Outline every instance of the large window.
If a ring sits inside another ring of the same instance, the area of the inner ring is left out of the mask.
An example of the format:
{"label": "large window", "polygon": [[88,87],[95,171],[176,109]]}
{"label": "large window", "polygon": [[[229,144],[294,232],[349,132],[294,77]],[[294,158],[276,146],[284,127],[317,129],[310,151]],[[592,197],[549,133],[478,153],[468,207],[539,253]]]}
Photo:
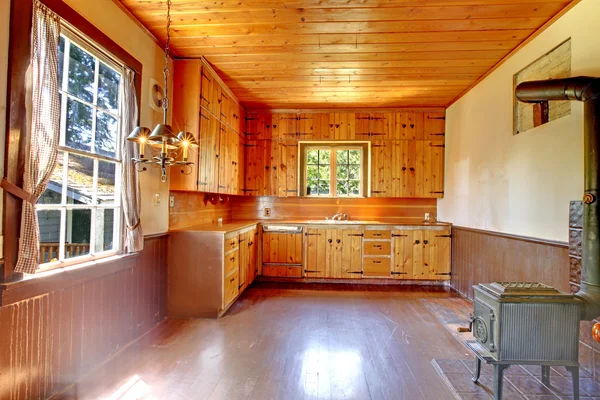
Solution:
{"label": "large window", "polygon": [[40,263],[50,263],[85,256],[106,255],[119,251],[121,238],[120,179],[121,169],[119,144],[121,73],[118,65],[74,35],[61,36],[59,48],[59,73],[61,102],[60,141],[57,166],[52,176],[47,189],[36,205],[40,231]]}
{"label": "large window", "polygon": [[331,143],[307,144],[301,146],[302,157],[301,170],[301,179],[303,183],[302,194],[306,196],[337,197],[358,197],[365,196],[365,186],[367,173],[365,155],[368,151],[367,144]]}

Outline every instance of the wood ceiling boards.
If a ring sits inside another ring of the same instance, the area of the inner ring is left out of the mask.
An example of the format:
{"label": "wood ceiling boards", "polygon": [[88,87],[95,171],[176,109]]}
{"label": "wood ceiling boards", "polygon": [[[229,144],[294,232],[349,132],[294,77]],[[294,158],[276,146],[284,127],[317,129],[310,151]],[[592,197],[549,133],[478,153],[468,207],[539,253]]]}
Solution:
{"label": "wood ceiling boards", "polygon": [[[445,106],[467,89],[509,53],[566,7],[577,0],[306,0],[280,1],[257,0],[172,0],[172,52],[177,57],[205,57],[243,104],[249,108],[335,108],[425,106]],[[166,0],[115,0],[120,2],[163,43],[165,38]]]}

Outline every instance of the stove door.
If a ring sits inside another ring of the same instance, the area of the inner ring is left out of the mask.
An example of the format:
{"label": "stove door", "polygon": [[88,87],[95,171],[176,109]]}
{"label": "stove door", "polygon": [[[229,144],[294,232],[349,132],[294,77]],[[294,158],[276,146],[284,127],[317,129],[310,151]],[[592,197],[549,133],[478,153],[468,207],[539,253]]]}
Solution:
{"label": "stove door", "polygon": [[[497,333],[496,318],[496,313],[495,309],[477,298],[474,303],[474,309],[473,332],[475,339],[491,353],[495,353],[497,350],[496,346],[497,342],[496,337]],[[492,354],[493,358],[497,358],[497,354]]]}

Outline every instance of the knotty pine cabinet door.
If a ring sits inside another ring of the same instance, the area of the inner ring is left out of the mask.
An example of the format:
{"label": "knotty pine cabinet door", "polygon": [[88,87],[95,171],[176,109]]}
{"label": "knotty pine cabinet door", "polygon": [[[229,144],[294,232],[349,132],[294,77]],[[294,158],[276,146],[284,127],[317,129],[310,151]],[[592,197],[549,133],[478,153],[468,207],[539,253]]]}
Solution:
{"label": "knotty pine cabinet door", "polygon": [[297,136],[299,140],[311,140],[315,138],[315,129],[314,124],[320,120],[314,118],[318,114],[307,113],[298,114],[298,134]]}
{"label": "knotty pine cabinet door", "polygon": [[373,141],[371,145],[371,197],[394,197],[393,189],[392,174],[393,166],[397,161],[392,161],[393,153],[393,143],[389,141]]}
{"label": "knotty pine cabinet door", "polygon": [[277,140],[292,140],[296,138],[298,134],[298,118],[297,114],[293,113],[286,113],[282,114],[274,114],[273,122],[275,126],[275,130],[276,134],[272,139]]}
{"label": "knotty pine cabinet door", "polygon": [[280,197],[294,197],[298,196],[298,142],[296,141],[288,140],[277,143],[277,149],[279,158],[276,172],[278,175],[277,184],[278,182],[278,191],[277,195]]}
{"label": "knotty pine cabinet door", "polygon": [[339,276],[333,276],[336,277],[354,279],[358,279],[362,277],[363,263],[363,232],[360,230],[355,230],[345,229],[343,230],[339,230],[342,242],[341,245],[341,257],[337,257],[342,260],[340,261],[341,270]]}
{"label": "knotty pine cabinet door", "polygon": [[450,280],[450,228],[442,230],[433,230],[429,229],[417,230],[398,230],[393,232],[394,259],[392,273],[393,277],[397,279],[436,280]]}
{"label": "knotty pine cabinet door", "polygon": [[233,174],[233,157],[234,157],[232,145],[232,132],[222,121],[220,124],[220,133],[219,144],[220,142],[218,157],[219,161],[218,168],[219,181],[218,188],[218,193],[230,194],[232,190],[232,180],[231,178]]}
{"label": "knotty pine cabinet door", "polygon": [[445,135],[445,112],[424,112],[424,131],[423,140],[440,140],[444,141]]}
{"label": "knotty pine cabinet door", "polygon": [[346,278],[357,279],[362,277],[362,231],[354,229],[340,229],[308,228],[305,234],[306,246],[305,277],[332,278]]}
{"label": "knotty pine cabinet door", "polygon": [[391,139],[398,140],[424,140],[424,113],[422,112],[407,110],[409,111],[400,111],[395,114],[395,119],[396,119]]}
{"label": "knotty pine cabinet door", "polygon": [[360,112],[355,114],[355,136],[356,140],[371,140],[371,134],[370,136],[371,130],[371,114],[367,112]]}
{"label": "knotty pine cabinet door", "polygon": [[312,139],[317,140],[332,140],[332,136],[334,136],[334,128],[335,118],[330,122],[330,113],[316,113],[312,115],[313,136]]}
{"label": "knotty pine cabinet door", "polygon": [[355,112],[336,112],[329,114],[329,121],[330,125],[329,134],[329,140],[355,140]]}
{"label": "knotty pine cabinet door", "polygon": [[430,198],[442,198],[444,194],[445,146],[443,140],[431,140],[427,141],[424,141],[423,150],[424,178],[423,197]]}
{"label": "knotty pine cabinet door", "polygon": [[[219,84],[212,73],[206,66],[202,66],[201,75],[201,93],[200,97],[201,101],[201,106],[214,116],[218,117],[220,111],[219,98]],[[174,63],[178,63],[187,60],[178,60]],[[178,77],[176,73],[174,77]],[[185,79],[189,78],[186,75]],[[184,90],[190,90],[189,89],[182,89]]]}
{"label": "knotty pine cabinet door", "polygon": [[198,191],[217,193],[219,184],[219,163],[220,141],[220,122],[212,115],[203,110],[200,113],[200,134],[198,151],[199,155],[198,176]]}
{"label": "knotty pine cabinet door", "polygon": [[[199,140],[199,134],[201,102],[198,95],[201,85],[200,73],[201,67],[199,60],[182,60],[175,63],[174,68],[173,121],[173,126],[178,129],[186,131],[191,133],[198,142]],[[194,191],[198,190],[198,171],[199,149],[190,149],[188,157],[188,161],[195,163],[190,166],[172,168],[170,176],[170,190],[179,190]],[[179,152],[178,162],[182,160],[182,152]],[[150,154],[144,156],[150,156]]]}
{"label": "knotty pine cabinet door", "polygon": [[245,183],[243,191],[247,196],[267,196],[271,195],[271,175],[270,177],[271,149],[272,141],[262,140],[246,140],[245,149]]}
{"label": "knotty pine cabinet door", "polygon": [[257,275],[257,246],[256,242],[257,232],[256,228],[240,234],[239,242],[240,278],[240,292],[246,289],[255,279]]}
{"label": "knotty pine cabinet door", "polygon": [[329,272],[330,264],[327,259],[331,256],[331,250],[329,249],[328,236],[328,229],[318,228],[307,228],[305,234],[305,243],[306,249],[305,268],[304,272],[306,277],[313,278],[325,278]]}

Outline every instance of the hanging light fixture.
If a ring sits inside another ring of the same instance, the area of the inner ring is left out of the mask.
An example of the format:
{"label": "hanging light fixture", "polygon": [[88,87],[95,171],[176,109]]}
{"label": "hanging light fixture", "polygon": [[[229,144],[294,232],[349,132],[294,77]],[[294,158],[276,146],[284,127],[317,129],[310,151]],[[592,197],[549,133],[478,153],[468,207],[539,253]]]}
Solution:
{"label": "hanging light fixture", "polygon": [[[192,133],[182,131],[177,134],[175,134],[171,126],[167,124],[167,117],[169,105],[168,92],[168,78],[170,73],[169,66],[171,11],[172,0],[167,0],[167,7],[166,34],[165,57],[165,67],[163,71],[164,83],[164,96],[161,102],[163,110],[163,122],[157,125],[151,132],[149,128],[143,127],[136,127],[126,139],[140,145],[140,157],[131,159],[135,164],[138,171],[146,171],[144,164],[158,165],[161,169],[161,181],[166,183],[167,177],[167,167],[176,166],[181,166],[188,167],[187,173],[183,168],[181,172],[187,174],[191,173],[193,162],[188,161],[189,150],[198,147],[198,143]],[[150,158],[145,158],[146,147],[149,143],[151,152],[153,148],[159,149],[159,155],[155,155]],[[182,150],[182,161],[175,161],[178,150]]]}

